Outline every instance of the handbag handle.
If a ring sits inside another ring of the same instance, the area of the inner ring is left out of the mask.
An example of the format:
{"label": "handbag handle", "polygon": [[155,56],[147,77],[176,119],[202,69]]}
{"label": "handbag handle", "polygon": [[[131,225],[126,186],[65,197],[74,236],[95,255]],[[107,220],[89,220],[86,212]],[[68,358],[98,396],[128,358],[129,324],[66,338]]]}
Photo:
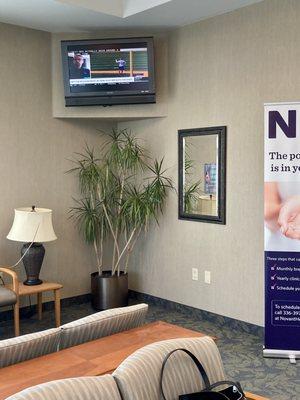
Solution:
{"label": "handbag handle", "polygon": [[208,388],[210,389],[210,390],[222,385],[235,386],[236,386],[240,393],[245,397],[245,395],[241,386],[239,382],[236,382],[228,380],[223,380],[225,381],[219,381],[213,384],[210,384]]}
{"label": "handbag handle", "polygon": [[193,361],[197,367],[198,370],[204,382],[206,388],[210,387],[210,382],[208,377],[204,368],[200,362],[195,356],[193,353],[186,349],[182,348],[178,348],[170,352],[165,358],[163,362],[160,377],[160,387],[163,400],[166,400],[165,394],[163,388],[163,376],[166,365],[166,364],[168,360],[172,354],[178,351],[181,351],[187,354]]}

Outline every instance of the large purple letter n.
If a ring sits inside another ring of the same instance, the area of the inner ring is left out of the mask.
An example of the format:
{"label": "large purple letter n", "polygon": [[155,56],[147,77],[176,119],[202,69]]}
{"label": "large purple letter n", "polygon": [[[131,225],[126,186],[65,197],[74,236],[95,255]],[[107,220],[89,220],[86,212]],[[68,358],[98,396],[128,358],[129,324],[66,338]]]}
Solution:
{"label": "large purple letter n", "polygon": [[270,111],[269,114],[269,138],[276,138],[276,124],[278,124],[281,129],[288,138],[295,138],[296,136],[296,110],[289,110],[288,115],[288,124],[287,124],[278,111]]}

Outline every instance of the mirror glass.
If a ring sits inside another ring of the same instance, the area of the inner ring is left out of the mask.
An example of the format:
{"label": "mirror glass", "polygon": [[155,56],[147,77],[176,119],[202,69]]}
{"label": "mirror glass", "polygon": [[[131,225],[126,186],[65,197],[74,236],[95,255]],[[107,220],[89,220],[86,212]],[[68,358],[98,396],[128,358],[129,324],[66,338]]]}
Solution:
{"label": "mirror glass", "polygon": [[218,216],[218,207],[217,200],[218,192],[217,188],[218,182],[217,178],[218,174],[218,135],[207,135],[205,136],[191,136],[183,138],[184,158],[183,183],[184,197],[184,212],[190,214],[200,214]]}
{"label": "mirror glass", "polygon": [[179,131],[179,218],[194,219],[220,223],[225,223],[225,127],[209,128],[194,130],[183,130]]}

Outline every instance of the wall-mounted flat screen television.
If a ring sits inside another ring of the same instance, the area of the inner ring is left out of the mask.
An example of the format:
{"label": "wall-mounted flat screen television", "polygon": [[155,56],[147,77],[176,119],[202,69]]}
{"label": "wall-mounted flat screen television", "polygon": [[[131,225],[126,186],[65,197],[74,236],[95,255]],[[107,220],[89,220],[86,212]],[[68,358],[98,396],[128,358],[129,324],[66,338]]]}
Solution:
{"label": "wall-mounted flat screen television", "polygon": [[107,39],[93,40],[82,40],[62,41],[61,44],[65,99],[66,106],[101,105],[155,103],[154,54],[152,37],[145,37],[141,38]]}

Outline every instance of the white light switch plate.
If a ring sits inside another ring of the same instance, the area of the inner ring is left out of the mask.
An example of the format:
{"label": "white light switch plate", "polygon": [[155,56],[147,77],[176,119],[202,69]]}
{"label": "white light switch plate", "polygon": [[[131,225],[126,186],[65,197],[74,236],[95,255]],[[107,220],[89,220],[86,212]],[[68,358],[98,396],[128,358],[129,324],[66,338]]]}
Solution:
{"label": "white light switch plate", "polygon": [[211,284],[211,271],[205,271],[205,273],[204,280],[206,284]]}
{"label": "white light switch plate", "polygon": [[198,278],[198,269],[196,268],[192,268],[192,280],[196,280],[197,282]]}

